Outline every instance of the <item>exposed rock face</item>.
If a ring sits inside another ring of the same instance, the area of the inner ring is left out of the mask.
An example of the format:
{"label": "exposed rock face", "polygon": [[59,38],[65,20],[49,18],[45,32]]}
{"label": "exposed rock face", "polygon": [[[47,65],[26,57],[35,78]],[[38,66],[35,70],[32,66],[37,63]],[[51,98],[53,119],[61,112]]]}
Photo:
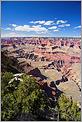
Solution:
{"label": "exposed rock face", "polygon": [[[16,50],[13,46],[13,44],[16,48],[18,47],[22,49],[19,49],[17,53],[18,53],[20,57],[25,57],[32,60],[44,60],[48,61],[59,60],[64,60],[65,63],[71,63],[69,62],[76,63],[80,63],[80,54],[79,56],[80,48],[81,48],[80,45],[80,39],[78,38],[10,38],[10,40],[6,40],[5,42],[2,38],[2,44],[4,47],[4,44],[7,48],[8,49],[8,47],[13,47],[14,48],[13,53],[15,49]],[[28,47],[28,49],[25,48]],[[22,41],[23,39],[23,43]],[[12,48],[9,49],[10,50]]]}
{"label": "exposed rock face", "polygon": [[4,72],[6,71],[16,73],[21,72],[19,71],[18,70],[15,66],[17,64],[17,60],[15,58],[11,57],[12,58],[8,57],[8,55],[6,53],[1,51],[1,71]]}
{"label": "exposed rock face", "polygon": [[34,69],[27,73],[35,77],[38,77],[42,79],[40,80],[44,80],[48,78],[46,77],[45,76],[41,74],[40,70],[37,68]]}
{"label": "exposed rock face", "polygon": [[[8,40],[2,40],[2,49],[7,51],[10,58],[11,56],[13,60],[13,64],[12,67],[15,68],[21,72],[24,72],[35,77],[39,81],[38,83],[43,86],[45,80],[48,84],[48,80],[50,83],[50,79],[47,79],[48,76],[49,78],[50,76],[51,80],[55,80],[58,85],[60,83],[58,82],[67,81],[74,81],[74,83],[76,83],[79,88],[81,87],[80,70],[79,68],[78,70],[78,66],[80,67],[81,60],[80,62],[81,47],[80,45],[81,39],[79,38],[11,38]],[[59,74],[60,72],[62,76],[60,77],[59,78]],[[56,80],[55,76],[56,74],[57,78]],[[55,94],[54,91],[53,94]],[[3,66],[3,64],[1,65]],[[5,68],[1,68],[3,69]],[[58,72],[55,72],[56,71]]]}

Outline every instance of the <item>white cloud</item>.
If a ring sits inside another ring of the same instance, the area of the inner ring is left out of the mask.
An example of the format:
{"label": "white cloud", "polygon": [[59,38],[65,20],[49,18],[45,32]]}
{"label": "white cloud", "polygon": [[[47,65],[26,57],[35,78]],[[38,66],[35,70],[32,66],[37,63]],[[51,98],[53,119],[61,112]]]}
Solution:
{"label": "white cloud", "polygon": [[58,25],[58,27],[64,27],[68,26],[69,28],[70,24],[60,24],[62,25]]}
{"label": "white cloud", "polygon": [[65,27],[63,23],[62,25],[58,25],[58,27]]}
{"label": "white cloud", "polygon": [[5,28],[5,30],[11,30],[11,28],[7,27],[9,28]]}
{"label": "white cloud", "polygon": [[67,23],[67,21],[61,20],[57,20],[56,24],[62,24]]}
{"label": "white cloud", "polygon": [[46,25],[50,25],[55,21],[47,21],[43,24]]}
{"label": "white cloud", "polygon": [[80,26],[76,26],[75,29],[80,28],[82,27]]}
{"label": "white cloud", "polygon": [[32,21],[29,23],[37,24],[50,25],[55,21],[48,20],[50,21],[46,21],[42,20],[44,21]]}
{"label": "white cloud", "polygon": [[32,31],[41,32],[47,32],[49,30],[47,29],[46,28],[41,26],[42,25],[36,25],[38,26],[33,26],[31,27]]}
{"label": "white cloud", "polygon": [[52,31],[57,32],[60,30],[57,29]]}
{"label": "white cloud", "polygon": [[[60,25],[60,27],[69,26],[71,25],[69,24],[67,24],[67,20],[57,20],[56,22],[53,20],[49,20],[47,21],[44,20],[40,21],[32,21],[29,23],[35,24],[46,25],[50,26],[51,25],[55,25],[53,24],[58,25]],[[63,24],[65,25],[62,25]]]}
{"label": "white cloud", "polygon": [[[19,36],[20,35],[21,37],[20,32],[23,36],[25,33],[27,37],[27,35],[30,36],[31,34],[38,35],[46,35],[46,36],[52,33],[53,35],[53,32],[57,32],[61,30],[58,30],[63,27],[66,27],[67,25],[67,27],[71,25],[66,22],[68,21],[61,20],[57,20],[56,23],[54,19],[53,21],[51,20],[47,20],[49,21],[42,20],[44,21],[33,21],[29,22],[33,24],[22,25],[10,24],[9,25],[11,26],[7,26],[9,27],[4,29],[4,30],[8,30],[10,31],[6,31],[4,32],[9,32],[9,34],[7,33],[5,33],[6,36],[10,35],[8,36]],[[82,26],[76,26],[78,27],[74,27],[76,28],[80,28]],[[44,26],[46,25],[49,27]]]}
{"label": "white cloud", "polygon": [[70,26],[70,24],[65,24],[65,26]]}
{"label": "white cloud", "polygon": [[25,25],[23,26],[19,26],[15,27],[15,30],[18,31],[29,31],[30,26],[29,25]]}
{"label": "white cloud", "polygon": [[8,24],[12,26],[12,27],[16,27],[18,25],[14,24]]}
{"label": "white cloud", "polygon": [[28,32],[32,31],[37,32],[47,32],[49,30],[47,29],[46,28],[41,26],[41,25],[32,26],[26,25],[22,25],[24,26],[18,26],[14,29],[17,31],[24,31]]}
{"label": "white cloud", "polygon": [[57,29],[57,26],[51,26],[53,27],[49,27],[48,29]]}
{"label": "white cloud", "polygon": [[44,21],[32,21],[29,23],[38,24],[44,24],[46,22]]}

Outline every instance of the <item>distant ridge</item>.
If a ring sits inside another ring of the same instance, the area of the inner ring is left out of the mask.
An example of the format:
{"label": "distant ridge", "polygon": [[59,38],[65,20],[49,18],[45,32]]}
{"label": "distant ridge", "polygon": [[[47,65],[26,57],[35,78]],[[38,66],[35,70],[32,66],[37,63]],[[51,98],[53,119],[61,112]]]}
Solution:
{"label": "distant ridge", "polygon": [[6,38],[4,39],[8,38],[6,39],[11,38],[46,38],[44,39],[49,38],[65,38],[63,39],[67,38],[72,39],[77,39],[75,38],[81,39],[81,37],[1,37],[1,39]]}

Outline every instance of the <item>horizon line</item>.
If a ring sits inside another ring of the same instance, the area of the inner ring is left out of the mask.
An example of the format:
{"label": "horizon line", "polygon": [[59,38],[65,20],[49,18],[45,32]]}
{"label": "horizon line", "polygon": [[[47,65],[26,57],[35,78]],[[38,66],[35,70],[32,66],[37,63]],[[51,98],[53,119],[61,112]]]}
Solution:
{"label": "horizon line", "polygon": [[23,38],[21,37],[28,38],[26,37],[31,38],[33,37],[38,38],[81,38],[81,36],[56,36],[52,37],[46,36],[17,36],[19,37],[16,36],[17,37],[14,36],[12,37],[0,37],[3,38],[20,38],[20,37]]}

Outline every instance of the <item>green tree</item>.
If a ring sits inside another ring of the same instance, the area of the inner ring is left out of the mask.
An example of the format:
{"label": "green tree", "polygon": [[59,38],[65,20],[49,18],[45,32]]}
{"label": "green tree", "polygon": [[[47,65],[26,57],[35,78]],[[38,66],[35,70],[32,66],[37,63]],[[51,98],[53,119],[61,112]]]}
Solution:
{"label": "green tree", "polygon": [[[9,74],[8,73],[8,75],[7,84],[5,85],[6,87],[4,95],[2,91],[2,102],[1,106],[2,112],[2,120],[16,120],[14,119],[19,120],[38,120],[42,118],[42,119],[46,119],[46,114],[48,114],[44,111],[47,110],[48,110],[49,103],[47,95],[45,93],[36,82],[36,80],[32,77],[29,76],[25,74],[22,76],[20,77],[24,80],[22,81],[20,81],[17,87],[17,88],[16,90],[15,88],[15,84],[8,84],[8,80],[10,80],[11,73],[9,77]],[[4,81],[6,80],[4,76],[6,74],[3,74]],[[10,88],[14,88],[15,90],[10,90]]]}
{"label": "green tree", "polygon": [[18,108],[15,97],[14,96],[12,93],[8,93],[3,96],[5,97],[2,97],[1,108],[1,117],[3,121],[13,120],[14,117],[18,111]]}
{"label": "green tree", "polygon": [[35,82],[35,79],[26,75],[23,75],[22,77],[24,82],[20,82],[19,86],[16,92],[17,97],[17,101],[20,106],[21,103],[21,107],[22,113],[31,113],[38,116],[37,117],[37,118],[41,116],[43,114],[39,114],[42,112],[42,113],[46,110],[44,109],[48,109],[48,107],[49,103],[47,95],[43,93],[43,90],[41,90],[39,85]]}
{"label": "green tree", "polygon": [[13,77],[13,73],[9,72],[5,72],[1,73],[1,84],[2,88],[3,88],[8,85],[8,83]]}
{"label": "green tree", "polygon": [[1,76],[2,82],[2,87],[1,95],[2,99],[1,100],[1,116],[2,120],[6,121],[11,120],[46,120],[52,120],[50,119],[57,120],[69,121],[71,120],[76,121],[80,121],[81,119],[81,113],[79,109],[79,108],[76,103],[72,100],[68,98],[64,95],[62,94],[59,98],[56,104],[54,101],[52,108],[50,102],[44,90],[42,90],[38,84],[36,82],[35,78],[29,76],[25,74],[20,77],[24,80],[22,81],[14,81],[13,83],[9,84],[7,83],[13,78],[13,74],[9,72],[4,72],[6,73],[2,73],[2,78]]}
{"label": "green tree", "polygon": [[58,106],[59,110],[60,120],[71,121],[80,121],[81,117],[80,119],[81,115],[80,117],[80,112],[79,108],[75,102],[71,99],[67,98],[66,96],[62,94],[59,99],[58,102]]}
{"label": "green tree", "polygon": [[3,94],[8,91],[7,90],[8,83],[13,77],[13,73],[9,72],[4,72],[2,73],[1,74],[1,90],[2,94],[0,95],[5,95]]}

